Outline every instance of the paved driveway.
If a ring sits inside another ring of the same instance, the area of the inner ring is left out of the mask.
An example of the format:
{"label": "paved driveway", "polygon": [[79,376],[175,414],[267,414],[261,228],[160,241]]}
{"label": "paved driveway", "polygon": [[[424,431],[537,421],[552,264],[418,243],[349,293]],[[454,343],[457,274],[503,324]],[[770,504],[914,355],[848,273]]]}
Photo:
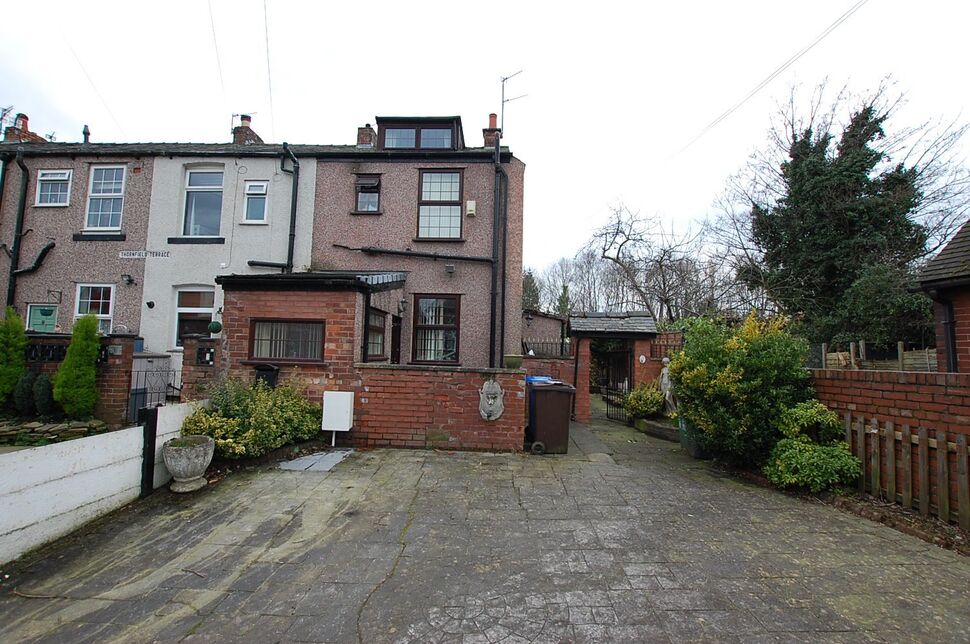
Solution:
{"label": "paved driveway", "polygon": [[328,473],[261,470],[236,475],[195,495],[178,497],[165,491],[125,509],[14,567],[0,594],[0,641],[505,642],[545,641],[970,641],[970,560],[865,520],[718,476],[704,464],[686,459],[677,446],[606,424],[592,434],[578,428],[568,457],[544,457],[380,450],[356,453]]}

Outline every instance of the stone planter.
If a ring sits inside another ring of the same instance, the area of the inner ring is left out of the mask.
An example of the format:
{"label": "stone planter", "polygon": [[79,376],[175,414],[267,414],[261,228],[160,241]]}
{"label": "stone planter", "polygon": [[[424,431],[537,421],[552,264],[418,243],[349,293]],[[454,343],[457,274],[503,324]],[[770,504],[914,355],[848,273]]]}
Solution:
{"label": "stone planter", "polygon": [[505,368],[512,369],[520,369],[522,365],[523,361],[523,356],[514,354],[504,355]]}
{"label": "stone planter", "polygon": [[211,437],[200,435],[191,435],[167,440],[162,449],[162,453],[165,464],[174,479],[169,488],[174,492],[181,493],[194,491],[206,485],[207,481],[203,476],[213,457],[214,451],[214,441]]}
{"label": "stone planter", "polygon": [[698,429],[688,422],[683,417],[679,417],[679,435],[681,445],[693,459],[709,459],[710,457],[701,445],[698,433]]}

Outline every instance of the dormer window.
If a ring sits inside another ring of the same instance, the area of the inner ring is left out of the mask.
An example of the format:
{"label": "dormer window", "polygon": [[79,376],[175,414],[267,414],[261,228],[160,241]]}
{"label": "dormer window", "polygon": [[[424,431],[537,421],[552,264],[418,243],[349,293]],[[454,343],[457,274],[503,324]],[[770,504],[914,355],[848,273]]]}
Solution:
{"label": "dormer window", "polygon": [[454,150],[463,148],[460,119],[456,117],[435,117],[391,118],[377,117],[380,130],[380,140],[384,150]]}

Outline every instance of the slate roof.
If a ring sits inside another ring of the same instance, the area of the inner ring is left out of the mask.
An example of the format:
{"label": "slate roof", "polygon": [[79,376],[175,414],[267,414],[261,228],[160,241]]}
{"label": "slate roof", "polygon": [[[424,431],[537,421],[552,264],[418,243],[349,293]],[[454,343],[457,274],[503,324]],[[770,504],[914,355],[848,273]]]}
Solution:
{"label": "slate roof", "polygon": [[961,228],[951,241],[920,271],[917,279],[924,289],[946,285],[953,282],[959,283],[964,282],[970,283],[970,220],[961,227]]}
{"label": "slate roof", "polygon": [[569,321],[572,334],[576,335],[623,336],[632,336],[655,335],[657,331],[655,320],[645,311],[631,311],[627,312],[602,312],[586,313],[574,316],[570,316]]}
{"label": "slate roof", "polygon": [[318,290],[322,291],[341,290],[352,290],[378,292],[402,287],[406,280],[408,271],[365,271],[343,270],[326,270],[305,272],[262,274],[233,274],[216,276],[215,281],[227,290]]}

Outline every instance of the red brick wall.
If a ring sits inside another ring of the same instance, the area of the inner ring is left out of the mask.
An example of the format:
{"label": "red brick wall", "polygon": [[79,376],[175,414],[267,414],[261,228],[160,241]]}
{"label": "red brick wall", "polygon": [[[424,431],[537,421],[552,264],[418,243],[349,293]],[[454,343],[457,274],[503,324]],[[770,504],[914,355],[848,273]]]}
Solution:
{"label": "red brick wall", "polygon": [[[428,447],[469,450],[518,451],[524,447],[525,375],[522,371],[390,365],[358,365],[361,385],[357,392],[354,429],[345,437],[351,445],[371,447],[399,447],[422,448]],[[480,389],[487,378],[497,379],[503,390],[505,410],[501,418],[494,421],[485,421],[479,413]]]}
{"label": "red brick wall", "polygon": [[590,395],[589,386],[591,362],[590,338],[580,338],[574,336],[572,339],[579,362],[576,380],[577,381],[575,403],[575,419],[581,423],[589,423],[590,417]]}
{"label": "red brick wall", "polygon": [[[852,414],[854,427],[861,419],[869,427],[873,418],[884,433],[876,444],[875,433],[864,434],[867,482],[871,482],[873,454],[878,454],[881,474],[880,489],[886,494],[886,474],[889,461],[888,451],[893,448],[896,465],[896,500],[900,497],[904,475],[902,443],[897,440],[889,441],[886,423],[891,420],[895,432],[902,432],[904,426],[909,426],[913,436],[917,436],[919,428],[926,428],[930,439],[937,438],[939,432],[944,432],[947,442],[954,443],[959,434],[970,436],[970,374],[940,374],[936,373],[813,369],[817,398],[844,418],[847,412]],[[951,513],[954,517],[958,506],[957,453],[947,452]],[[929,493],[930,506],[937,507],[940,486],[936,479],[938,451],[932,448],[928,451]],[[913,498],[919,497],[919,461],[917,445],[911,447],[911,463]],[[858,434],[853,430],[851,443],[854,453],[859,454]]]}
{"label": "red brick wall", "polygon": [[563,358],[559,359],[545,358],[523,357],[522,368],[526,370],[528,376],[533,376],[546,375],[570,384],[574,384],[573,379],[574,375],[575,363],[572,358]]}
{"label": "red brick wall", "polygon": [[[207,398],[207,392],[218,374],[218,366],[221,361],[221,343],[220,339],[191,335],[183,336],[182,388],[181,401],[186,402]],[[198,364],[198,351],[200,349],[211,349],[214,353],[213,364]]]}
{"label": "red brick wall", "polygon": [[[127,424],[127,408],[130,396],[131,378],[135,336],[127,335],[101,337],[101,347],[108,347],[108,359],[97,367],[96,383],[99,399],[94,412],[95,417],[103,421],[111,428],[118,428]],[[66,346],[70,344],[71,336],[66,334],[28,334],[28,343],[32,345],[51,345]],[[29,361],[26,368],[37,374],[47,374],[52,378],[60,365],[60,361]]]}

